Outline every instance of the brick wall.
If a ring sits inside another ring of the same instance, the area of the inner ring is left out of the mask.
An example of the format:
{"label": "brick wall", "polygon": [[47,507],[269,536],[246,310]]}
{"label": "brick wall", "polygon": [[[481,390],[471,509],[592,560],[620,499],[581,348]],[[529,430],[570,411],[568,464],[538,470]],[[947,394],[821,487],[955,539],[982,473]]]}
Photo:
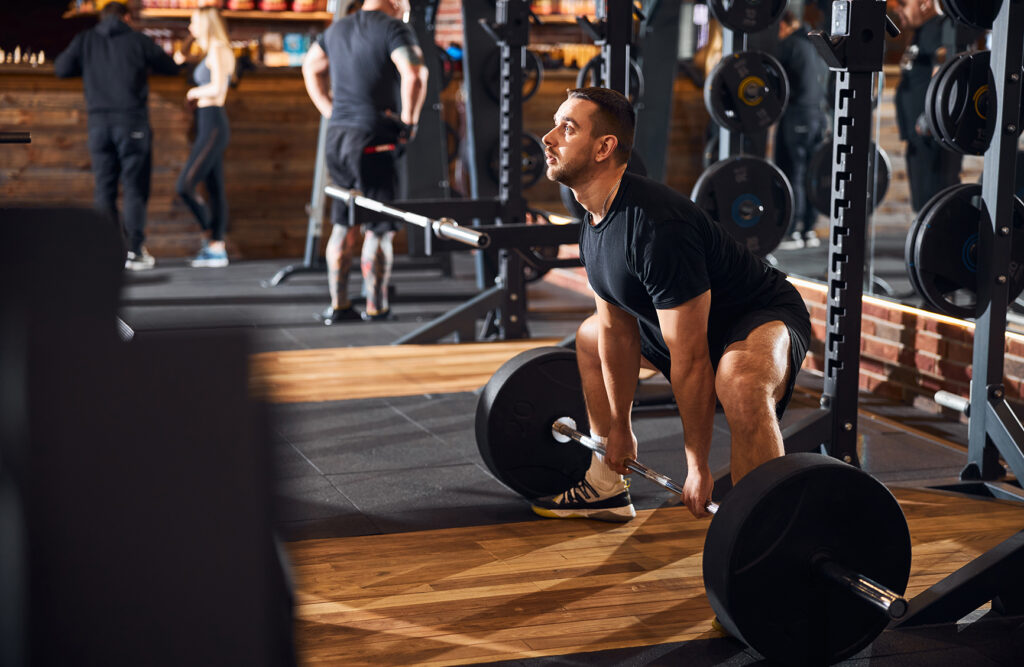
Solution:
{"label": "brick wall", "polygon": [[[863,300],[861,344],[860,388],[872,394],[909,404],[933,412],[941,411],[932,398],[936,391],[943,390],[966,397],[969,391],[973,350],[974,324],[867,296]],[[820,284],[790,278],[801,293],[811,315],[813,340],[810,352],[805,360],[804,368],[824,372],[824,336],[826,328],[826,287]],[[1005,339],[1004,381],[1008,399],[1018,401],[1024,398],[1024,336],[1007,332]]]}
{"label": "brick wall", "polygon": [[444,48],[453,42],[459,44],[463,42],[462,29],[461,0],[440,0],[435,26],[435,42]]}

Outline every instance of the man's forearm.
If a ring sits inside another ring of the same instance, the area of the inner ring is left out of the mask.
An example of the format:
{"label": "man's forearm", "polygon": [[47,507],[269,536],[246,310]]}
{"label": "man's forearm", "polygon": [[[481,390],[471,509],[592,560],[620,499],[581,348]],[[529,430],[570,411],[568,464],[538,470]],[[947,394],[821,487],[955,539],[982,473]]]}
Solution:
{"label": "man's forearm", "polygon": [[408,125],[417,125],[426,94],[425,76],[408,76],[401,79],[401,97],[402,109],[401,120]]}
{"label": "man's forearm", "polygon": [[688,363],[681,361],[674,362],[671,367],[671,385],[683,425],[686,460],[689,469],[700,468],[707,465],[714,420],[715,398],[714,375],[710,360],[706,358]]}
{"label": "man's forearm", "polygon": [[608,396],[610,413],[607,417],[609,428],[624,428],[630,425],[632,405],[635,396],[640,364],[640,345],[638,336],[624,336],[612,329],[601,329],[598,338],[598,346],[605,386]]}
{"label": "man's forearm", "polygon": [[318,73],[304,70],[303,74],[307,92],[311,100],[323,117],[330,118],[332,111],[333,104],[330,94],[330,88],[329,73]]}

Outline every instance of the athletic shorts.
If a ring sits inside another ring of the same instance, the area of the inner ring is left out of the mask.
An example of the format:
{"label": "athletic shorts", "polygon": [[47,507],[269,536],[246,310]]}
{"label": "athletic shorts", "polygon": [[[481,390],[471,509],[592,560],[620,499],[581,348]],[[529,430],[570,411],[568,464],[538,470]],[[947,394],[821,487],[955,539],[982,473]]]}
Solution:
{"label": "athletic shorts", "polygon": [[[393,152],[364,153],[366,147],[387,143],[380,133],[341,126],[328,126],[326,141],[326,167],[332,182],[339,187],[359,189],[366,197],[387,203],[395,199],[398,183],[396,160]],[[331,218],[332,224],[347,227],[349,223],[347,204],[338,200],[331,200]],[[381,221],[366,223],[367,228],[378,234],[397,230],[402,223],[386,216]]]}
{"label": "athletic shorts", "polygon": [[[713,339],[709,337],[709,350],[713,367],[717,369],[720,358],[729,345],[746,339],[753,330],[765,323],[778,320],[786,324],[790,337],[790,374],[784,396],[776,405],[777,418],[781,418],[792,396],[796,378],[810,345],[811,329],[809,314],[800,294],[790,283],[784,282],[770,303],[741,315]],[[670,358],[641,330],[641,354],[664,374],[666,378],[670,378]]]}

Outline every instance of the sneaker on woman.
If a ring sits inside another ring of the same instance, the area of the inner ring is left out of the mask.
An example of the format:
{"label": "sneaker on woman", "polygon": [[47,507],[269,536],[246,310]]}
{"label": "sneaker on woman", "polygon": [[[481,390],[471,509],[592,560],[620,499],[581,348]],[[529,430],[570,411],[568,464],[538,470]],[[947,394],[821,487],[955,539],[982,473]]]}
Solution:
{"label": "sneaker on woman", "polygon": [[138,253],[128,250],[125,261],[125,269],[135,271],[148,270],[154,268],[155,264],[155,259],[144,246]]}
{"label": "sneaker on woman", "polygon": [[229,266],[229,262],[225,249],[216,250],[207,245],[205,245],[194,258],[190,260],[190,266],[200,268],[217,268]]}

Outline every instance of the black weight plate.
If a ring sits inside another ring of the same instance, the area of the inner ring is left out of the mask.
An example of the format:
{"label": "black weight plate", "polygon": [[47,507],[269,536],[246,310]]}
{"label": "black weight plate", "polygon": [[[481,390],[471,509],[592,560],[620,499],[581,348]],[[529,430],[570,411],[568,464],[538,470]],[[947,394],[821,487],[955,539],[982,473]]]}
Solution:
{"label": "black weight plate", "polygon": [[957,59],[955,58],[942,64],[929,81],[925,96],[924,113],[927,124],[931,132],[933,139],[945,147],[949,148],[939,131],[938,122],[934,114],[934,96],[939,82],[952,64]]}
{"label": "black weight plate", "polygon": [[716,122],[732,131],[750,133],[765,130],[781,117],[789,97],[789,83],[784,69],[772,55],[758,51],[747,51],[726,56],[714,67],[705,84],[704,91],[705,106]]}
{"label": "black weight plate", "polygon": [[573,417],[582,433],[589,430],[575,351],[559,347],[530,349],[514,357],[499,368],[482,390],[476,409],[475,428],[478,449],[489,470],[503,483],[517,493],[529,499],[556,495],[573,486],[584,477],[591,461],[590,451],[575,443],[558,443],[552,436],[551,425],[561,417]]}
{"label": "black weight plate", "polygon": [[[832,154],[834,149],[832,139],[826,139],[815,150],[808,165],[805,184],[809,198],[816,210],[830,216],[832,189]],[[874,176],[874,188],[869,193],[868,210],[872,211],[886,196],[891,178],[891,162],[886,151],[872,141],[875,151],[873,156],[869,161],[868,174]],[[877,173],[875,169],[876,160],[878,164]]]}
{"label": "black weight plate", "polygon": [[[482,69],[483,75],[481,79],[485,92],[494,101],[500,101],[502,79],[500,49],[491,52],[485,60]],[[543,64],[539,55],[527,49],[525,53],[525,63],[523,69],[522,102],[529,100],[539,89],[543,75]]]}
{"label": "black weight plate", "polygon": [[991,29],[1001,4],[1003,0],[943,0],[943,5],[949,14],[955,19],[976,29],[983,30]]}
{"label": "black weight plate", "polygon": [[703,575],[708,598],[722,625],[765,657],[784,664],[828,665],[859,652],[884,630],[890,619],[875,607],[817,574],[811,560],[822,555],[901,594],[906,591],[911,561],[911,543],[906,521],[898,502],[883,484],[859,469],[821,454],[797,453],[773,459],[746,475],[726,496],[709,527],[703,552]]}
{"label": "black weight plate", "polygon": [[786,7],[788,0],[712,0],[708,3],[713,14],[725,28],[737,32],[752,33],[761,31],[772,25],[779,18]]}
{"label": "black weight plate", "polygon": [[[523,133],[520,155],[520,170],[522,182],[522,188],[526,189],[534,185],[546,171],[545,152],[543,144],[539,138],[529,133]],[[495,183],[499,183],[500,165],[500,145],[495,145],[491,152],[489,163],[490,173]],[[515,154],[509,156],[512,161],[511,167],[514,173],[515,161]]]}
{"label": "black weight plate", "polygon": [[[600,54],[590,59],[580,70],[577,76],[576,83],[577,88],[590,86],[605,87],[601,75],[601,65],[604,59]],[[628,98],[634,105],[644,96],[644,80],[642,72],[638,64],[634,59],[630,59],[630,76]]]}
{"label": "black weight plate", "polygon": [[[945,192],[940,192],[928,200],[918,213],[911,225],[905,241],[904,255],[909,279],[913,288],[919,295],[924,296],[924,291],[918,280],[915,254],[917,234],[932,207],[940,200]],[[949,189],[969,187],[969,184],[956,184]]]}
{"label": "black weight plate", "polygon": [[960,55],[952,63],[938,83],[931,99],[933,106],[932,112],[941,135],[948,144],[959,152],[966,154],[981,155],[986,151],[993,135],[995,124],[995,114],[989,112],[989,100],[994,98],[994,82],[990,68],[990,51]]}
{"label": "black weight plate", "polygon": [[774,165],[763,159],[750,156],[736,156],[714,164],[700,176],[690,198],[742,244],[761,258],[776,248],[784,236],[792,220],[793,208],[792,188],[784,174]]}
{"label": "black weight plate", "polygon": [[[965,319],[978,316],[977,291],[978,242],[980,233],[991,232],[986,213],[982,213],[981,186],[977,184],[965,184],[961,187],[953,186],[937,194],[935,203],[921,219],[920,227],[915,239],[914,257],[918,281],[923,297],[938,311],[950,316]],[[1014,208],[1008,302],[1012,304],[1024,289],[1024,202],[1015,197]]]}

